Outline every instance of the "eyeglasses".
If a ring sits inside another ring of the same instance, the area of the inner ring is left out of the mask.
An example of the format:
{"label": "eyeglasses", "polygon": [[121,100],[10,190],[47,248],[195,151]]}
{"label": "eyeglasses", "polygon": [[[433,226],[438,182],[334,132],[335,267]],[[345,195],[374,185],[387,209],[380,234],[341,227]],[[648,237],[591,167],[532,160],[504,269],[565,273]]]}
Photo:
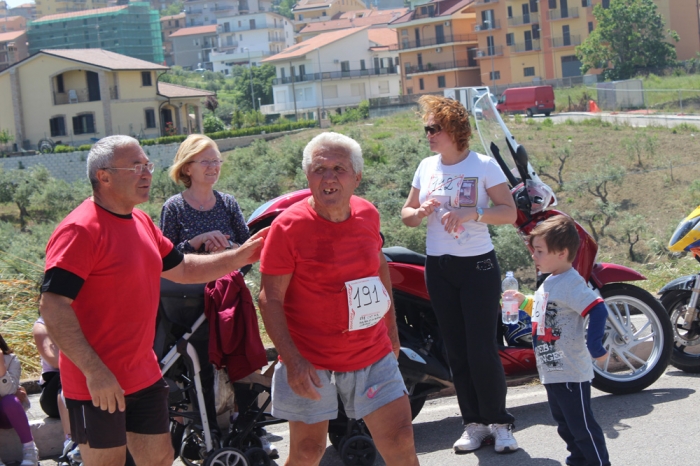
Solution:
{"label": "eyeglasses", "polygon": [[135,164],[132,168],[110,167],[104,167],[100,169],[105,170],[126,170],[133,171],[135,175],[141,175],[145,170],[152,174],[154,171],[154,162],[150,162],[145,164]]}
{"label": "eyeglasses", "polygon": [[221,165],[222,165],[223,161],[220,159],[205,160],[207,159],[199,161],[191,161],[188,163],[198,163],[205,167],[217,167]]}
{"label": "eyeglasses", "polygon": [[426,135],[430,135],[433,136],[436,134],[440,133],[442,129],[440,125],[432,125],[428,126],[424,126],[424,128]]}

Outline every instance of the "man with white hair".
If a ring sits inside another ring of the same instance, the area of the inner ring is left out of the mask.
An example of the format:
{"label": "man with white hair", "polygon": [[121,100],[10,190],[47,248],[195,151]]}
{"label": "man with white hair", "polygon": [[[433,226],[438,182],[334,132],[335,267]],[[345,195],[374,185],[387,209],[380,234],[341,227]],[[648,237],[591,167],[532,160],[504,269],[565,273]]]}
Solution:
{"label": "man with white hair", "polygon": [[284,211],[273,222],[261,258],[262,281],[259,302],[264,324],[280,355],[274,374],[272,388],[273,415],[290,421],[290,453],[286,465],[318,465],[325,450],[328,421],[337,417],[337,399],[340,394],[347,415],[352,418],[363,418],[387,466],[412,466],[418,464],[414,443],[410,405],[397,360],[400,347],[392,299],[388,267],[382,251],[379,213],[370,202],[353,195],[362,178],[363,160],[360,145],[349,137],[330,132],[317,135],[305,148],[302,163],[312,195]]}
{"label": "man with white hair", "polygon": [[136,140],[127,136],[109,136],[98,141],[88,154],[87,173],[94,193],[65,218],[54,231],[48,244],[40,310],[50,335],[60,349],[61,380],[70,418],[72,438],[78,443],[85,466],[124,466],[127,446],[137,465],[158,466],[171,465],[174,456],[169,433],[168,404],[168,388],[161,376],[158,361],[152,349],[160,289],[160,276],[181,283],[205,283],[258,260],[266,232],[253,237],[237,249],[216,255],[182,255],[153,223],[148,215],[134,207],[148,200],[154,167]]}

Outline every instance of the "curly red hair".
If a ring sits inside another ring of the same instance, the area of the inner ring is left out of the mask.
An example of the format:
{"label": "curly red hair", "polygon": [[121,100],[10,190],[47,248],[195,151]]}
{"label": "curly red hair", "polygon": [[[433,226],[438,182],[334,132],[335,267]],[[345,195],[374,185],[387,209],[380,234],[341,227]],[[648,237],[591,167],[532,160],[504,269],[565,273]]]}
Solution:
{"label": "curly red hair", "polygon": [[438,125],[449,134],[453,142],[459,151],[463,151],[469,148],[469,142],[472,132],[468,113],[464,106],[458,101],[453,99],[434,95],[425,95],[419,98],[418,103],[420,107],[424,123],[428,121],[429,117],[433,116],[434,123]]}

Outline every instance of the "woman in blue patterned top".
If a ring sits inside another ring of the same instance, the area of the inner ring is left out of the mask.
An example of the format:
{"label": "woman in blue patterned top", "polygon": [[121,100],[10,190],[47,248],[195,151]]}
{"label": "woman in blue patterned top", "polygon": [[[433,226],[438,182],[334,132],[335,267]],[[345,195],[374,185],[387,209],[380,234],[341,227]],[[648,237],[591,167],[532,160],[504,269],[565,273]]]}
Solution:
{"label": "woman in blue patterned top", "polygon": [[172,241],[177,249],[184,253],[211,253],[220,252],[230,247],[237,247],[248,239],[250,235],[239,205],[233,196],[215,191],[213,187],[219,178],[222,159],[216,144],[209,137],[199,134],[192,134],[184,141],[179,148],[169,173],[174,182],[184,184],[186,188],[183,192],[168,199],[163,206],[161,216],[160,227],[164,235]]}

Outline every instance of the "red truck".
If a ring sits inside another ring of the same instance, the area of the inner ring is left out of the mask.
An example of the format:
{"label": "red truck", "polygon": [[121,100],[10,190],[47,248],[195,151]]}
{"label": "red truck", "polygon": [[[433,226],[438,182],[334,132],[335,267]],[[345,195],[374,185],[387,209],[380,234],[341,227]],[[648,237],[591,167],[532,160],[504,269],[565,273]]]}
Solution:
{"label": "red truck", "polygon": [[497,110],[501,113],[526,113],[529,118],[536,114],[543,114],[548,117],[555,109],[555,103],[554,94],[552,86],[537,86],[514,88],[506,89],[501,95],[498,101]]}

